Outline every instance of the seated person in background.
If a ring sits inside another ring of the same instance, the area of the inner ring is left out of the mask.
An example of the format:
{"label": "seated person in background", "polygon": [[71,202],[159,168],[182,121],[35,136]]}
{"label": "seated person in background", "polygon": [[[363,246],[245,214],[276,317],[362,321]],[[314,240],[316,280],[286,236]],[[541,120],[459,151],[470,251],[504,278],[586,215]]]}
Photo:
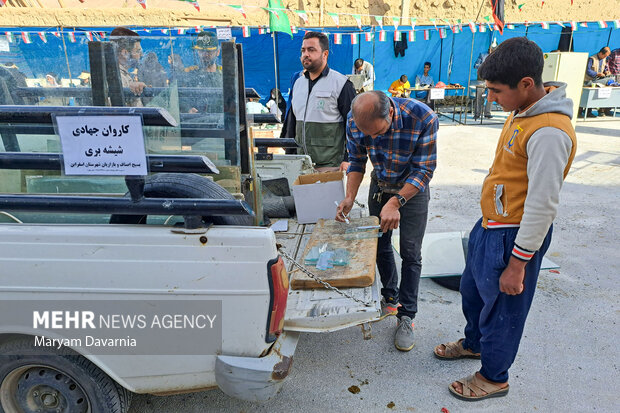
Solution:
{"label": "seated person in background", "polygon": [[393,82],[388,90],[389,94],[390,92],[393,98],[394,97],[406,98],[409,96],[409,92],[410,84],[406,75],[403,74],[400,79]]}
{"label": "seated person in background", "polygon": [[279,122],[284,122],[284,116],[286,112],[287,104],[278,88],[273,88],[270,92],[270,98],[266,104],[267,108],[269,109],[270,113],[275,114]]}
{"label": "seated person in background", "polygon": [[612,76],[615,76],[615,81],[620,81],[620,48],[615,48],[610,54],[607,58],[608,69]]}
{"label": "seated person in background", "polygon": [[353,74],[362,75],[364,80],[361,92],[373,90],[375,77],[374,70],[373,66],[368,62],[365,61],[361,58],[359,58],[354,61]]}
{"label": "seated person in background", "polygon": [[135,96],[125,96],[125,106],[142,107],[143,105],[141,98],[137,96],[142,94],[143,90],[146,85],[144,82],[137,81],[131,70],[135,69],[138,65],[143,53],[139,36],[137,33],[124,27],[116,27],[110,34],[110,40],[118,46],[117,51],[117,55],[122,86],[129,89]]}
{"label": "seated person in background", "polygon": [[599,52],[589,57],[586,69],[584,84],[586,86],[590,86],[592,82],[606,77],[612,75],[608,68],[607,62],[607,58],[611,52],[609,47],[603,47]]}
{"label": "seated person in background", "polygon": [[[423,75],[416,75],[416,87],[432,87],[435,85],[434,81],[432,77],[429,73],[431,68],[431,63],[427,61],[424,64]],[[430,96],[428,91],[416,91],[416,98],[417,98],[423,101],[430,107],[434,110],[434,102],[430,100]]]}
{"label": "seated person in background", "polygon": [[248,100],[246,103],[246,110],[247,114],[254,114],[269,113],[269,111],[265,106],[260,103],[258,98],[248,98]]}
{"label": "seated person in background", "polygon": [[416,87],[423,87],[427,86],[429,87],[433,87],[435,83],[432,77],[429,73],[431,68],[431,63],[427,61],[427,62],[424,63],[424,70],[422,75],[417,75],[416,78]]}

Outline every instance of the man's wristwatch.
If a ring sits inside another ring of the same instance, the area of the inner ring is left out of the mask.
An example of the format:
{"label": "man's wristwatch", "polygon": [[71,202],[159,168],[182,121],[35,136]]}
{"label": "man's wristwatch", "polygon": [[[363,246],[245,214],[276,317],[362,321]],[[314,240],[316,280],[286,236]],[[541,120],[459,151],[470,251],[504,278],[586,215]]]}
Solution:
{"label": "man's wristwatch", "polygon": [[399,208],[405,205],[407,201],[407,199],[403,196],[400,194],[396,194],[395,197],[397,200],[399,204]]}

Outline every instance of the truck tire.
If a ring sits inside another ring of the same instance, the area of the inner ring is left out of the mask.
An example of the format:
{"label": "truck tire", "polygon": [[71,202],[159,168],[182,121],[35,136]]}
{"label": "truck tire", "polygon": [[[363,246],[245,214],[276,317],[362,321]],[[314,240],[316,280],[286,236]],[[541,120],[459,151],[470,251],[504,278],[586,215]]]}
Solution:
{"label": "truck tire", "polygon": [[42,347],[33,348],[33,338],[13,340],[0,344],[0,413],[33,412],[94,413],[125,413],[129,410],[132,394],[114,381],[93,363],[68,348],[59,349]]}
{"label": "truck tire", "polygon": [[[145,184],[144,195],[149,198],[191,198],[214,199],[235,199],[232,194],[216,183],[204,177],[194,174],[162,173],[147,176]],[[203,216],[203,222],[218,225],[229,225],[252,226],[253,220],[252,216],[236,215],[228,216]],[[112,215],[110,219],[110,223],[115,224],[146,224],[146,215]]]}

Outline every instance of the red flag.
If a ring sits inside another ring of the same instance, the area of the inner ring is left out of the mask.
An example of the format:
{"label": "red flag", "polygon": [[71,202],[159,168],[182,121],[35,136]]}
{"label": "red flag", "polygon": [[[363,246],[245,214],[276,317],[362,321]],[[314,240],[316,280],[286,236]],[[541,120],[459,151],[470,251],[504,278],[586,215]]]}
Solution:
{"label": "red flag", "polygon": [[491,4],[493,17],[495,22],[499,28],[500,34],[503,34],[504,24],[504,0],[489,0]]}

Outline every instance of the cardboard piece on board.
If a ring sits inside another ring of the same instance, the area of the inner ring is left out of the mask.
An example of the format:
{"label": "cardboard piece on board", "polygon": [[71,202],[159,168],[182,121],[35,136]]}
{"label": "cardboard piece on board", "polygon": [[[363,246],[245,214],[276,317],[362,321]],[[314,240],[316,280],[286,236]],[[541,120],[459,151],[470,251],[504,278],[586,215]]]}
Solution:
{"label": "cardboard piece on board", "polygon": [[298,176],[293,185],[293,193],[298,223],[303,224],[315,223],[320,219],[334,219],[336,214],[336,206],[334,202],[340,203],[344,198],[344,175],[342,171],[337,171],[302,175]]}

